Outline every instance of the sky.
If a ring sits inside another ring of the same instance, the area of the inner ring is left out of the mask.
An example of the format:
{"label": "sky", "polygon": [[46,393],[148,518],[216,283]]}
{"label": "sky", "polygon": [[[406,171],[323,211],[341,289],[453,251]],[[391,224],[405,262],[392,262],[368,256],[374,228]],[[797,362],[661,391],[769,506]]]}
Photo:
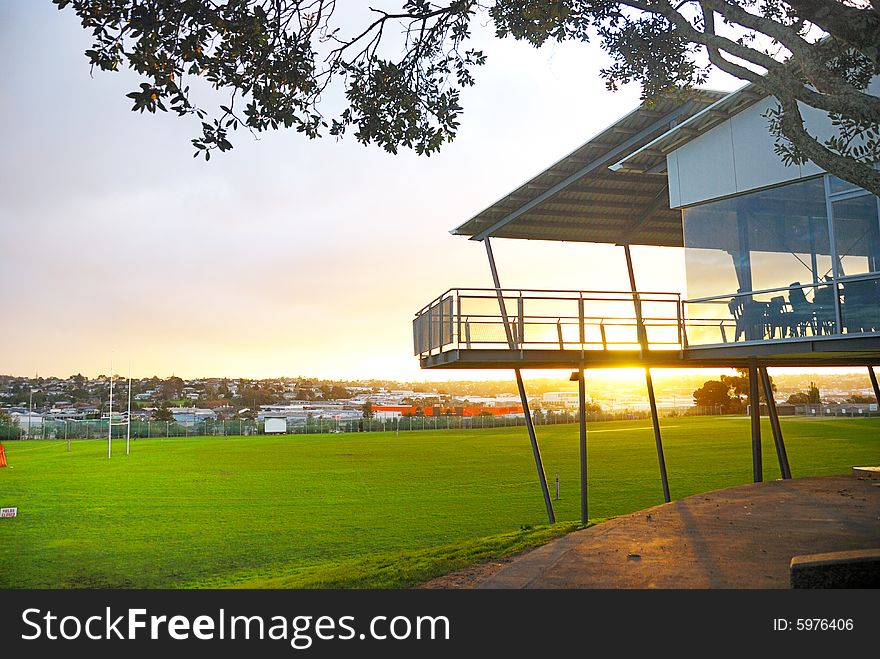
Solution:
{"label": "sky", "polygon": [[[632,87],[609,94],[597,72],[607,61],[597,45],[555,44],[538,50],[511,40],[497,40],[483,27],[477,40],[488,56],[488,64],[477,71],[477,85],[463,94],[464,113],[458,138],[430,159],[402,151],[397,157],[347,138],[311,141],[291,130],[264,134],[257,140],[238,132],[233,151],[204,160],[192,158],[190,139],[199,134],[196,120],[132,113],[126,95],[139,81],[130,72],[90,74],[83,52],[91,43],[72,11],[59,12],[48,1],[6,0],[0,4],[0,121],[3,151],[0,167],[0,373],[60,375],[115,372],[148,375],[263,377],[307,375],[330,378],[457,379],[500,376],[500,372],[422,372],[412,354],[411,321],[415,311],[448,288],[492,286],[482,245],[447,233],[611,124],[638,104],[639,89]],[[622,290],[629,288],[621,247],[499,240],[493,243],[502,284],[507,287]],[[684,258],[677,250],[634,246],[637,280],[656,290],[684,290]],[[718,76],[709,85],[732,90],[738,82]]]}

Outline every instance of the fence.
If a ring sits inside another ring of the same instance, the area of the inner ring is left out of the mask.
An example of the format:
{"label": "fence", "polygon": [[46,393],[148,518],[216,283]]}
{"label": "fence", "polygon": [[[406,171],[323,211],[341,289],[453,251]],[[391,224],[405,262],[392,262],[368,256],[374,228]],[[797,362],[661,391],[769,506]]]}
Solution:
{"label": "fence", "polygon": [[[338,419],[316,418],[304,420],[288,420],[286,434],[332,434],[358,432],[400,432],[438,430],[476,430],[525,426],[525,417],[498,417],[487,415],[468,417],[442,415],[438,416],[410,416],[393,419]],[[132,421],[131,434],[132,439],[155,438],[228,436],[264,436],[263,422],[241,419],[231,420],[209,420],[187,425],[172,422],[150,421]],[[106,420],[79,420],[57,421],[44,420],[42,424],[32,426],[29,433],[26,427],[0,424],[0,440],[52,439],[56,440],[107,439],[108,431]],[[649,410],[624,410],[589,412],[587,416],[589,422],[632,420],[650,418]],[[574,423],[578,420],[576,411],[549,411],[537,410],[533,416],[536,425],[550,425]],[[667,417],[722,414],[720,407],[660,408],[660,415]],[[126,438],[126,426],[113,424],[113,439]]]}
{"label": "fence", "polygon": [[[195,436],[230,436],[263,434],[261,430],[262,423],[241,419],[243,420],[203,421],[193,424],[182,424],[174,422],[156,421],[132,421],[130,431],[132,438],[186,437]],[[108,437],[108,420],[75,420],[57,421],[44,419],[41,424],[35,424],[29,428],[25,425],[21,426],[0,424],[0,439],[99,439]],[[126,438],[127,427],[114,420],[112,432],[113,438]]]}
{"label": "fence", "polygon": [[795,412],[798,416],[821,417],[839,417],[860,418],[880,416],[880,411],[877,404],[849,404],[847,405],[819,405],[797,406]]}

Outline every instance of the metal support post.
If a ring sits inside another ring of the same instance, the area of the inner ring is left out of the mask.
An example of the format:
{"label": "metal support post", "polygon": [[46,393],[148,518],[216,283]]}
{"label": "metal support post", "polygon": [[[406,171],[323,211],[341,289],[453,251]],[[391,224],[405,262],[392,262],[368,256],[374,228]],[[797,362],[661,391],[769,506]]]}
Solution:
{"label": "metal support post", "polygon": [[583,366],[578,372],[579,409],[580,453],[581,504],[581,521],[582,525],[586,526],[588,522],[588,492],[587,469],[587,442],[586,407],[585,376]]}
{"label": "metal support post", "polygon": [[[659,416],[650,368],[645,368],[646,387],[648,394],[654,435],[663,492],[665,502],[670,503],[671,499],[659,420]],[[640,350],[640,356],[644,359],[647,355],[649,348],[642,312],[641,302],[637,290],[633,263],[629,244],[623,244],[633,300],[637,327],[637,334]]]}
{"label": "metal support post", "polygon": [[768,410],[768,414],[770,421],[781,475],[783,479],[791,479],[791,473],[776,405],[772,390],[772,384],[766,366],[763,366],[759,369]]}
{"label": "metal support post", "polygon": [[[555,516],[538,443],[532,417],[530,413],[527,396],[522,378],[520,369],[516,367],[514,371],[531,445],[549,522],[555,524]],[[484,242],[492,276],[498,299],[508,343],[511,349],[516,348],[511,329],[509,325],[503,295],[490,242],[487,237]]]}
{"label": "metal support post", "polygon": [[753,462],[753,478],[754,482],[763,482],[762,467],[761,438],[760,409],[758,382],[759,375],[757,362],[753,361],[749,366],[749,404],[751,423],[752,456]]}
{"label": "metal support post", "polygon": [[869,366],[868,369],[869,375],[874,392],[878,405],[880,405],[880,385],[878,385],[878,380],[875,373],[873,366]]}
{"label": "metal support post", "polygon": [[667,503],[671,501],[670,491],[660,428],[658,411],[656,401],[650,368],[646,368],[645,373],[653,426],[654,435],[663,492],[665,502]]}
{"label": "metal support post", "polygon": [[642,315],[641,301],[637,291],[633,265],[630,248],[629,244],[623,244],[624,249],[628,274],[630,283],[634,307],[636,322],[637,340],[639,344],[641,356],[643,359],[648,349],[646,332]]}

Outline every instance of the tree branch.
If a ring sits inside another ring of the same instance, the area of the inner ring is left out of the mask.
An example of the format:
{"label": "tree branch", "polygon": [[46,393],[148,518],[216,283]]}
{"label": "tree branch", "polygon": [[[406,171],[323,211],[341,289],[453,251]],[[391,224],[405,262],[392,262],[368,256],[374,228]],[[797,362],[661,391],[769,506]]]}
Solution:
{"label": "tree branch", "polygon": [[[825,61],[819,56],[821,45],[808,42],[795,32],[783,24],[770,19],[752,14],[734,3],[723,0],[703,0],[700,4],[716,11],[727,19],[744,27],[767,35],[777,40],[791,52],[794,61],[812,84],[822,93],[845,98],[847,103],[840,102],[837,109],[831,111],[842,111],[845,104],[849,112],[856,110],[862,113],[864,120],[880,123],[880,98],[862,92],[854,87],[833,70],[829,69]],[[791,67],[792,59],[787,64]]]}
{"label": "tree branch", "polygon": [[803,119],[796,101],[788,98],[778,98],[781,110],[779,121],[781,132],[799,151],[802,155],[823,169],[860,186],[875,195],[880,196],[880,173],[870,165],[831,151],[808,133],[803,124]]}
{"label": "tree branch", "polygon": [[801,16],[832,36],[856,48],[871,60],[875,65],[880,66],[880,10],[875,2],[871,7],[863,9],[849,6],[838,0],[784,0],[787,4]]}

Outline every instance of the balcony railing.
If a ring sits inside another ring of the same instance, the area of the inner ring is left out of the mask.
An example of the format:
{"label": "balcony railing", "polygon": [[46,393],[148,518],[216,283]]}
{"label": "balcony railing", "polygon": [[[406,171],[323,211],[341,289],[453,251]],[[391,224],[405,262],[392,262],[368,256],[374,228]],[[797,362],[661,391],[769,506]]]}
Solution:
{"label": "balcony railing", "polygon": [[413,323],[414,353],[421,356],[456,349],[515,349],[602,350],[639,349],[641,337],[651,349],[678,349],[682,344],[681,299],[678,293],[639,292],[635,297],[631,292],[527,290],[513,289],[450,289],[417,312]]}
{"label": "balcony railing", "polygon": [[837,302],[834,282],[823,282],[688,300],[684,301],[685,341],[691,346],[786,340],[860,334],[880,331],[880,274],[872,273],[841,278],[837,285]]}
{"label": "balcony railing", "polygon": [[676,292],[564,291],[507,289],[449,289],[417,312],[413,321],[414,353],[421,357],[452,350],[470,349],[527,350],[678,350],[689,347],[740,344],[752,342],[788,341],[880,332],[880,273],[842,278],[837,285],[838,302],[834,298],[834,284],[824,282],[682,301]]}

